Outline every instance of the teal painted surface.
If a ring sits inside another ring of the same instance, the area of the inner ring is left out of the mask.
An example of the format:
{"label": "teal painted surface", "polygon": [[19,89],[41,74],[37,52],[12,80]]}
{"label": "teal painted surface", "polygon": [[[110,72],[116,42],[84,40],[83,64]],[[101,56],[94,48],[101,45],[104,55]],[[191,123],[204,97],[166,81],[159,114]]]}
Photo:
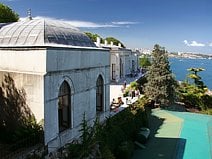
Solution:
{"label": "teal painted surface", "polygon": [[185,147],[183,157],[183,159],[211,159],[212,157],[212,116],[183,112],[171,112],[171,114],[173,114],[183,119],[184,119],[183,126],[181,131],[180,138],[182,138],[186,139]]}
{"label": "teal painted surface", "polygon": [[208,133],[209,137],[210,149],[211,159],[212,157],[212,119],[210,119],[208,123]]}

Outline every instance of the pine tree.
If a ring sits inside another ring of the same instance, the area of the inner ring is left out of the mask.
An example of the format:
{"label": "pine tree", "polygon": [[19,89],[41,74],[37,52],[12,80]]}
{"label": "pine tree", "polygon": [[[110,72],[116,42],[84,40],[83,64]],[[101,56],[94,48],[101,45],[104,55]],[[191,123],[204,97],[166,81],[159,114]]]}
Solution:
{"label": "pine tree", "polygon": [[202,88],[203,89],[207,87],[205,86],[203,80],[202,82],[201,78],[197,73],[206,70],[202,68],[188,68],[190,69],[186,69],[190,72],[187,77],[194,80],[194,84],[199,88]]}
{"label": "pine tree", "polygon": [[153,100],[157,103],[168,106],[170,103],[174,102],[175,94],[175,90],[176,82],[174,78],[170,69],[170,67],[168,59],[168,55],[164,48],[156,44],[152,52],[152,60],[151,65],[147,73],[147,82],[145,85],[144,91],[146,96]]}

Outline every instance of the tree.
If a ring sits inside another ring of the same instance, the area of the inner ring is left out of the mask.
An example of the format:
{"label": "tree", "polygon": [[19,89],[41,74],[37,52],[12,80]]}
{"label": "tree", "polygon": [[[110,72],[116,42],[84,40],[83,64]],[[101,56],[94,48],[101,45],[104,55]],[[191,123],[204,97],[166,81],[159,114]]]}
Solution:
{"label": "tree", "polygon": [[199,109],[206,110],[207,110],[207,108],[211,106],[212,100],[212,96],[210,96],[206,93],[208,89],[207,88],[201,80],[201,78],[197,73],[204,70],[203,68],[188,68],[190,69],[186,69],[190,72],[187,76],[189,78],[193,80],[192,83],[189,83],[188,80],[180,84],[178,90],[179,98],[177,98],[182,102],[188,107],[195,107]]}
{"label": "tree", "polygon": [[206,87],[203,82],[202,80],[201,82],[201,78],[197,73],[205,70],[202,68],[188,68],[190,69],[186,69],[191,73],[189,75],[188,73],[188,78],[193,79],[194,80],[194,84],[198,87],[201,88],[205,88]]}
{"label": "tree", "polygon": [[161,47],[160,46],[156,44],[152,52],[152,62],[147,72],[147,82],[145,85],[144,91],[145,95],[156,102],[166,106],[171,103],[174,102],[175,96],[175,87],[177,83],[172,74],[169,63],[168,58],[167,51],[166,53],[165,48]]}
{"label": "tree", "polygon": [[102,44],[104,40],[103,39],[100,35],[91,33],[89,32],[85,32],[86,35],[94,42],[96,42],[98,36],[100,39]]}
{"label": "tree", "polygon": [[149,60],[147,55],[145,55],[140,58],[139,59],[139,64],[142,68],[146,68],[151,65],[151,64],[150,60]]}
{"label": "tree", "polygon": [[126,47],[122,44],[124,43],[122,43],[117,39],[113,37],[108,37],[104,39],[108,41],[108,43],[113,42],[114,45],[118,45],[120,43],[123,48],[124,48]]}
{"label": "tree", "polygon": [[0,23],[3,23],[14,22],[18,21],[19,17],[20,16],[16,13],[9,7],[1,3],[0,4]]}
{"label": "tree", "polygon": [[121,46],[125,48],[125,45],[124,47],[123,43],[120,42],[120,41],[113,37],[108,37],[104,39],[99,35],[98,34],[94,34],[90,32],[85,32],[86,35],[94,42],[96,42],[98,36],[100,38],[100,42],[103,43],[104,43],[104,40],[107,40],[108,43],[113,42],[113,44],[118,46],[119,42],[121,45]]}

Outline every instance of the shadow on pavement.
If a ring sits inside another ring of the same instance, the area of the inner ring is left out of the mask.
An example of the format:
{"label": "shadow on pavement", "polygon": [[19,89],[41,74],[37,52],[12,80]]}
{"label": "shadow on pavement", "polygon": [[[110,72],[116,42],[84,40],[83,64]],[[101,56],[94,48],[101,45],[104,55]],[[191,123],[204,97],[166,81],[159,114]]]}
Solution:
{"label": "shadow on pavement", "polygon": [[158,133],[158,131],[162,125],[163,125],[165,120],[164,118],[160,118],[156,116],[152,115],[151,110],[147,110],[149,121],[149,127],[151,132],[148,140],[145,145],[147,147],[143,149],[135,149],[132,159],[142,159],[140,158],[147,159],[183,159],[183,156],[186,143],[186,139],[178,138],[157,137],[156,136]]}

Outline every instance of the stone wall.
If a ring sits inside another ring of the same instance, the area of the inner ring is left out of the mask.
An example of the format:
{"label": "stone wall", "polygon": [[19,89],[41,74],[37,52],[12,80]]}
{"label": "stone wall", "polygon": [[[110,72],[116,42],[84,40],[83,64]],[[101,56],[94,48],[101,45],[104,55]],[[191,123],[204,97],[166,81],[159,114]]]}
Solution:
{"label": "stone wall", "polygon": [[[49,151],[53,151],[59,147],[63,146],[72,139],[79,136],[79,132],[80,124],[83,118],[83,115],[85,112],[87,120],[92,122],[96,116],[96,82],[99,75],[103,76],[104,84],[104,111],[109,111],[109,89],[110,79],[109,75],[110,71],[109,60],[109,56],[108,52],[104,51],[103,52],[96,50],[57,50],[48,50],[47,59],[47,68],[48,72],[45,76],[45,80],[44,84],[45,90],[45,128],[45,144],[49,146]],[[59,89],[64,80],[68,83],[71,89],[71,128],[59,133],[58,118],[58,99]]]}

